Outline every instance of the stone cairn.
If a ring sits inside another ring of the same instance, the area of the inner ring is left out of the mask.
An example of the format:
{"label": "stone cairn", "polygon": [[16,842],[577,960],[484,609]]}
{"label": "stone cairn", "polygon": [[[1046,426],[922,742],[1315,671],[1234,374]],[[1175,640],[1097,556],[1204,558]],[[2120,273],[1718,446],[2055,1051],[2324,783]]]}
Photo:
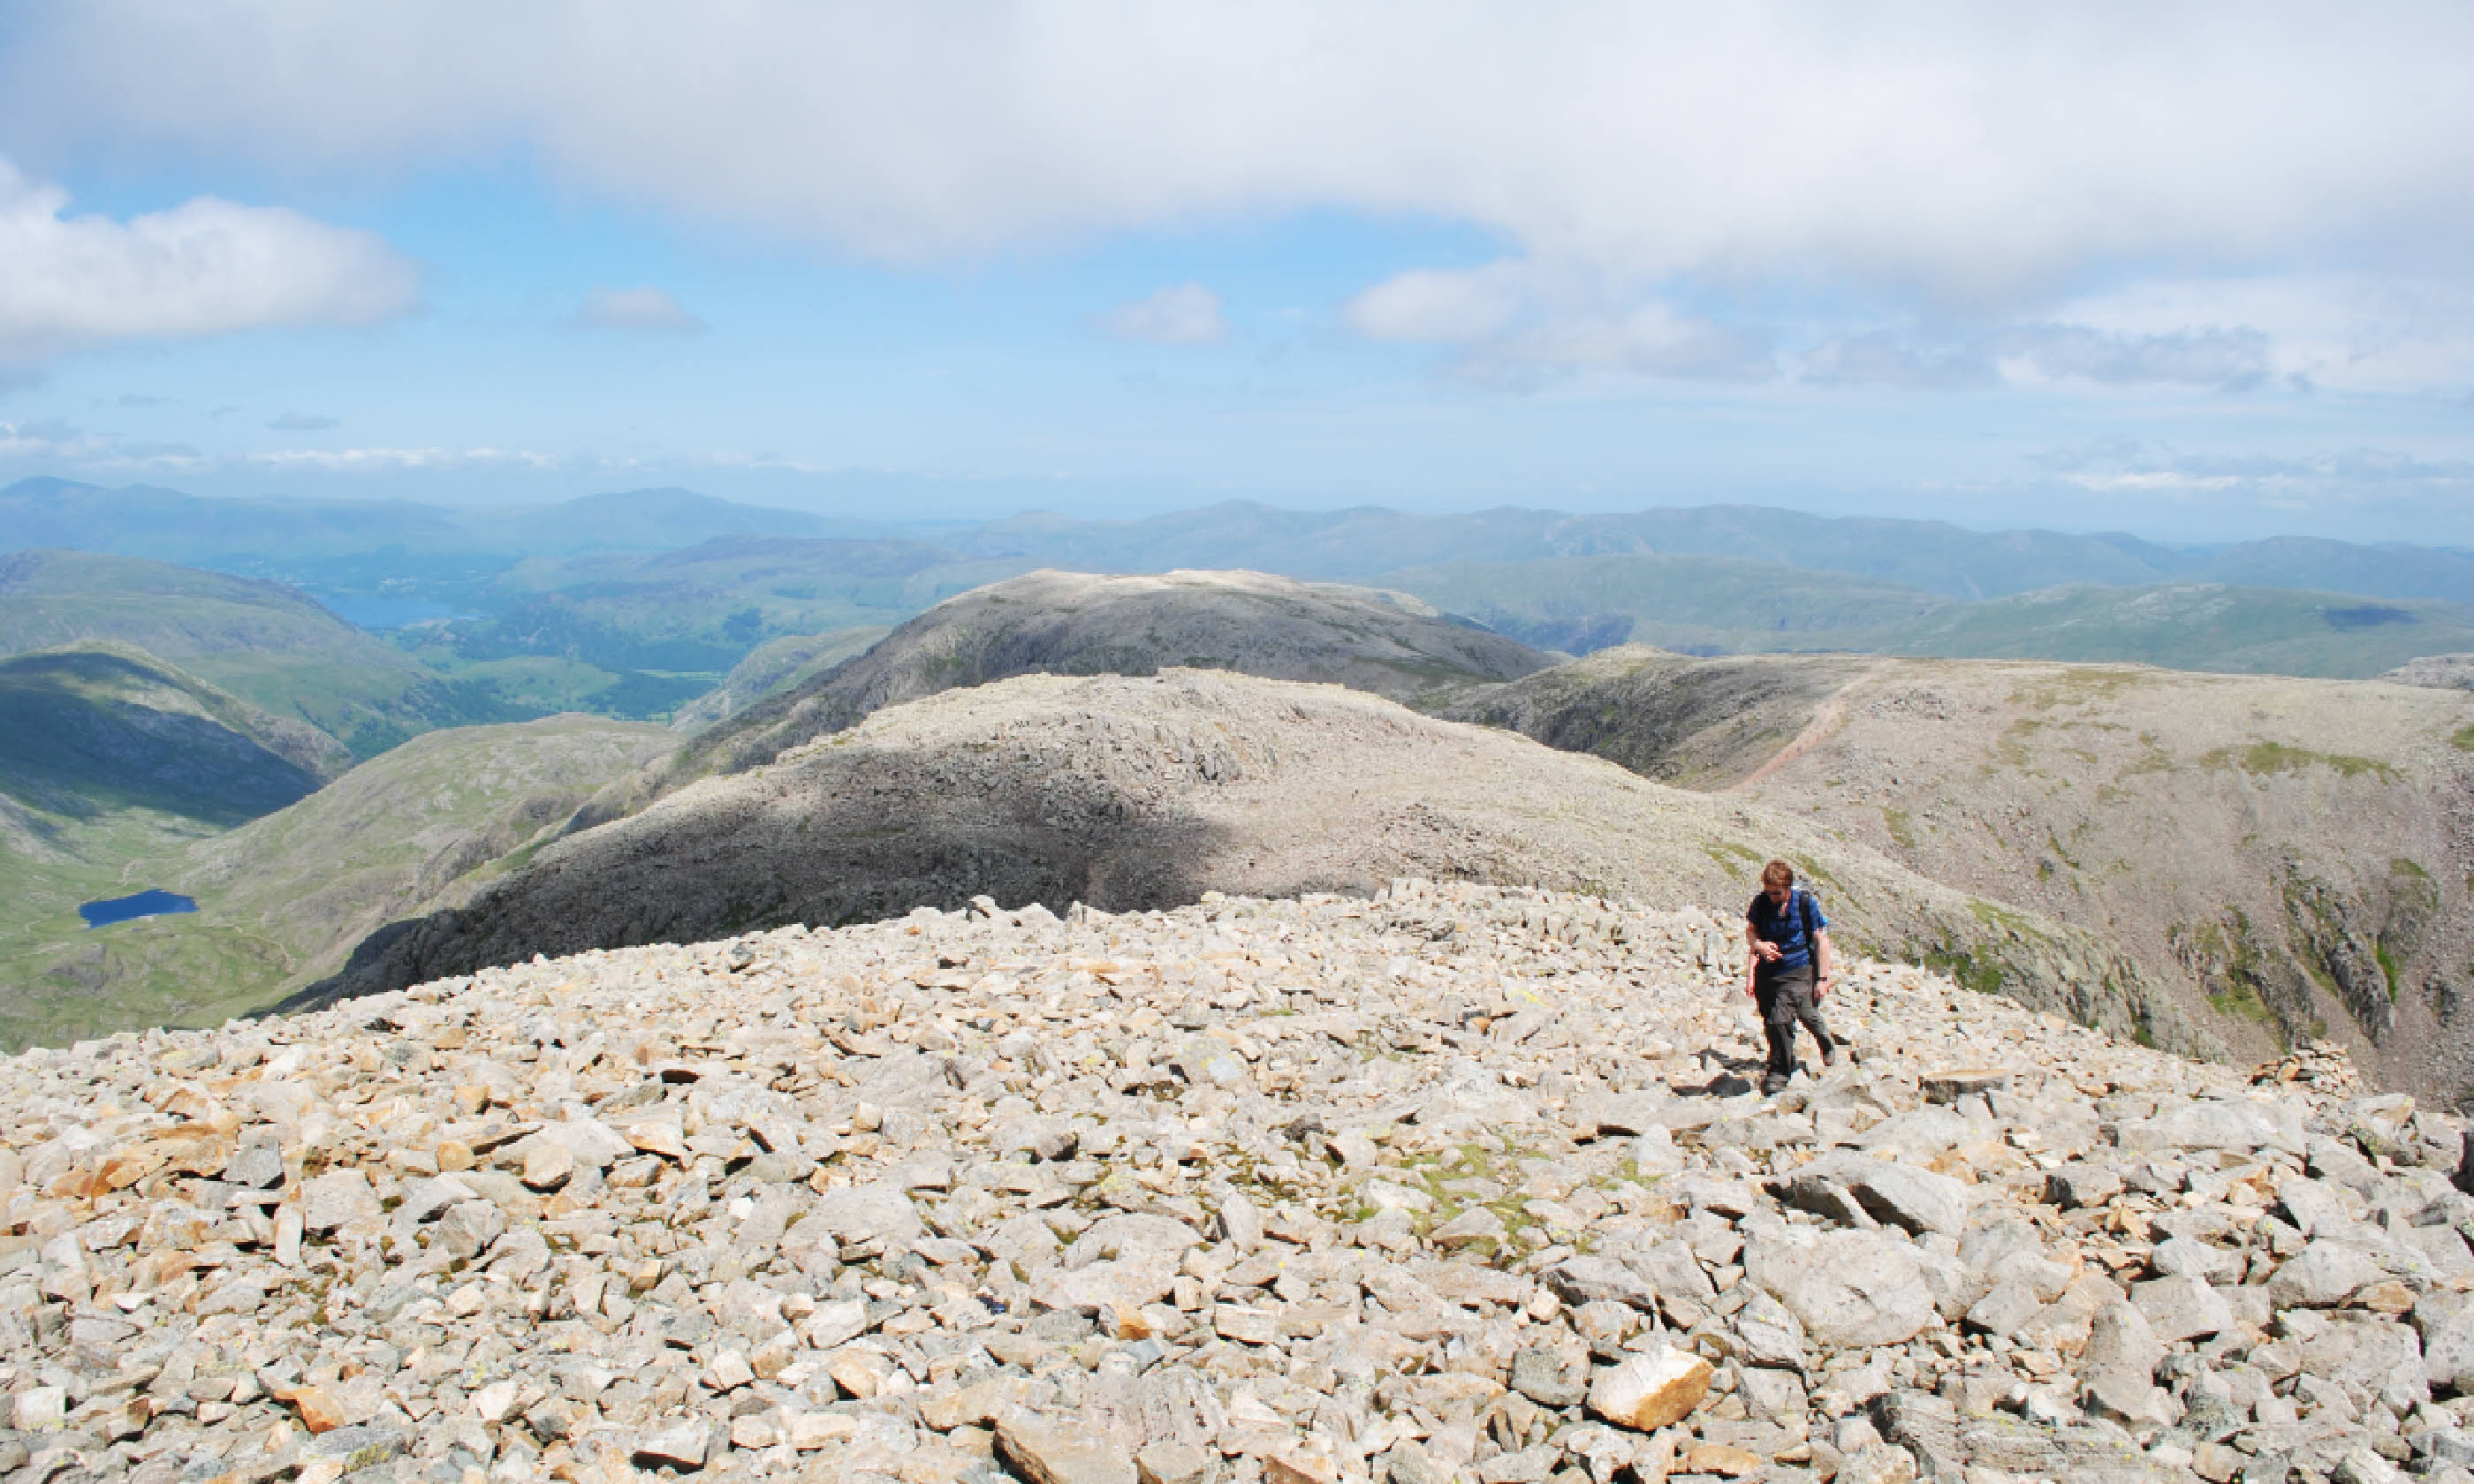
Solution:
{"label": "stone cairn", "polygon": [[1733,922],[1593,898],[1400,881],[1375,898],[1230,899],[1142,915],[996,908],[536,961],[285,1019],[120,1037],[0,1060],[0,1370],[6,1484],[627,1480],[654,1472],[935,1484],[1658,1484],[1668,1479],[2474,1480],[2474,1261],[2457,1121],[2357,1088],[2341,1051],[2321,1045],[2260,1075],[2171,1058],[1903,967],[1855,961],[1827,1008],[1849,1052],[1766,1099]]}

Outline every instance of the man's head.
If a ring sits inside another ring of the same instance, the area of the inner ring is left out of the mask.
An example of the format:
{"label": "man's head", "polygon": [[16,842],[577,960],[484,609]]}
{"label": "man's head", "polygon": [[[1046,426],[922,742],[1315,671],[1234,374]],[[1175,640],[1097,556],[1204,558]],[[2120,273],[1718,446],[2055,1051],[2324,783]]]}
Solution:
{"label": "man's head", "polygon": [[1774,900],[1784,901],[1791,892],[1795,878],[1794,869],[1782,859],[1772,859],[1764,867],[1761,879],[1764,892]]}

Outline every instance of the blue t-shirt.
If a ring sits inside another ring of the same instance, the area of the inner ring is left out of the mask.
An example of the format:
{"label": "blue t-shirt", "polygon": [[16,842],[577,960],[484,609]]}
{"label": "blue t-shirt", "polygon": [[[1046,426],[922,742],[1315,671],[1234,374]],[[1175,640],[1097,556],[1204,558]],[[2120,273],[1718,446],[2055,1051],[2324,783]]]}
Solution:
{"label": "blue t-shirt", "polygon": [[1757,936],[1781,947],[1781,956],[1760,966],[1764,972],[1802,967],[1811,962],[1812,938],[1829,926],[1813,894],[1800,887],[1793,889],[1788,901],[1783,906],[1772,901],[1766,891],[1756,895],[1748,908],[1747,919]]}

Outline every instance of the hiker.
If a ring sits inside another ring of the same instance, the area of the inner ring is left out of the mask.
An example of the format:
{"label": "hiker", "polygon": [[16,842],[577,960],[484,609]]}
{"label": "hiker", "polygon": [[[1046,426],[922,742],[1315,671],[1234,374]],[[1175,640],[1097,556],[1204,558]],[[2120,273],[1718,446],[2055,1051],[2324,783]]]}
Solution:
{"label": "hiker", "polygon": [[1765,1095],[1783,1091],[1796,1069],[1795,1030],[1799,1020],[1814,1035],[1824,1067],[1835,1064],[1835,1046],[1818,1007],[1834,978],[1834,950],[1827,931],[1828,922],[1811,892],[1796,887],[1794,871],[1785,861],[1773,859],[1762,870],[1762,890],[1748,906],[1745,933],[1748,947],[1746,993],[1758,1001],[1769,1047],[1762,1089]]}

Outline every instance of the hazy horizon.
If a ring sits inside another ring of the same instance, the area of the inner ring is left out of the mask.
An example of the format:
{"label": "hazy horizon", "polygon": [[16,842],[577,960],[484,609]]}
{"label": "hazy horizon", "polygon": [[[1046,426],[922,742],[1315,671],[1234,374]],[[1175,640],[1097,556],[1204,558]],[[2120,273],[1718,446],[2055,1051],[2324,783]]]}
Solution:
{"label": "hazy horizon", "polygon": [[2084,7],[2045,14],[1925,5],[1853,21],[1835,8],[1207,7],[1166,12],[1141,6],[328,8],[265,3],[0,8],[0,484],[34,474],[233,494],[519,505],[660,485],[858,518],[988,519],[1034,507],[1117,519],[1245,497],[1287,508],[1633,510],[1722,503],[2213,542],[2287,534],[2446,544],[2474,539],[2474,270],[2461,252],[2474,156],[2474,15],[2455,7]]}

